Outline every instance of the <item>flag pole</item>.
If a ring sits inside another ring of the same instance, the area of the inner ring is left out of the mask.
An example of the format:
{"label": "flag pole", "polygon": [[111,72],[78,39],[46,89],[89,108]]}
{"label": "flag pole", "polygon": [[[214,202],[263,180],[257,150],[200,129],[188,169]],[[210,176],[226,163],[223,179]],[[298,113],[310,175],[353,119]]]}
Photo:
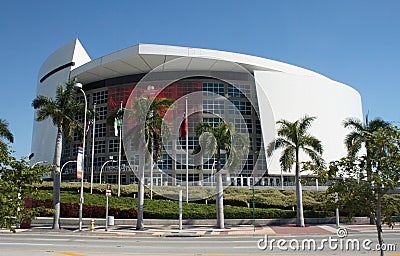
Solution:
{"label": "flag pole", "polygon": [[95,102],[93,108],[93,112],[92,135],[92,147],[91,164],[91,181],[90,194],[92,194],[93,188],[93,181],[94,163],[94,158],[95,136],[95,118],[96,108],[96,104]]}
{"label": "flag pole", "polygon": [[[120,121],[119,138],[119,145],[118,162],[118,197],[120,197],[120,193],[121,179],[121,153],[122,129],[122,118]],[[122,106],[123,102],[121,100],[120,110],[117,112],[122,111]]]}
{"label": "flag pole", "polygon": [[189,194],[189,161],[188,161],[189,156],[188,137],[189,139],[188,132],[189,134],[188,123],[188,115],[187,96],[185,96],[185,113],[186,131],[186,201],[188,204]]}

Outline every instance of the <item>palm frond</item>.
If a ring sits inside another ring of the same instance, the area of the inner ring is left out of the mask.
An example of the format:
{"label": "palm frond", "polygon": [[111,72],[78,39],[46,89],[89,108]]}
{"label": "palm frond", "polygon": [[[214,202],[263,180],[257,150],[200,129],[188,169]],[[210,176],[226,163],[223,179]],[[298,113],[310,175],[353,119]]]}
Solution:
{"label": "palm frond", "polygon": [[72,136],[73,130],[79,129],[81,125],[75,118],[75,116],[84,113],[84,105],[75,99],[76,92],[73,86],[76,80],[72,79],[66,83],[65,87],[59,84],[56,90],[56,95],[54,99],[43,95],[39,95],[32,101],[32,105],[35,110],[37,110],[35,119],[38,121],[42,121],[48,118],[51,118],[54,125],[60,129],[62,129],[63,137],[69,140]]}
{"label": "palm frond", "polygon": [[286,147],[283,151],[280,158],[280,165],[283,171],[290,171],[292,166],[295,161],[295,148],[293,147]]}
{"label": "palm frond", "polygon": [[358,131],[355,131],[351,132],[345,136],[345,143],[348,153],[348,155],[353,156],[361,149],[362,143],[363,133],[357,132]]}
{"label": "palm frond", "polygon": [[205,132],[209,132],[212,133],[213,129],[212,125],[208,123],[206,123],[200,122],[195,128],[195,132],[197,136],[199,136],[203,133]]}
{"label": "palm frond", "polygon": [[363,124],[361,120],[354,118],[349,118],[345,119],[343,123],[344,127],[353,130],[348,134],[347,134],[344,141],[347,149],[350,156],[354,156],[360,150],[362,146],[362,142],[366,140],[366,137],[370,134],[376,132],[380,128],[390,127],[390,123],[385,121],[380,118],[375,118],[370,121],[368,113],[365,118],[365,122]]}
{"label": "palm frond", "polygon": [[343,121],[343,126],[346,128],[352,129],[353,131],[362,132],[364,130],[364,126],[361,120],[360,120],[356,118],[348,118]]}
{"label": "palm frond", "polygon": [[277,122],[280,126],[278,129],[277,133],[279,137],[273,141],[268,144],[267,151],[267,155],[271,156],[273,152],[278,149],[283,149],[280,159],[280,165],[283,170],[289,170],[298,158],[300,156],[296,156],[300,150],[306,151],[306,153],[310,155],[310,157],[319,163],[323,164],[323,160],[321,156],[323,152],[323,147],[321,141],[316,138],[308,133],[308,131],[316,117],[308,116],[306,115],[293,123],[283,119]]}
{"label": "palm frond", "polygon": [[378,130],[380,128],[386,128],[392,125],[388,122],[383,120],[384,119],[379,118],[375,118],[367,123],[368,130],[367,128],[366,130],[370,132],[374,132]]}
{"label": "palm frond", "polygon": [[9,125],[7,121],[2,119],[0,119],[0,137],[2,137],[6,139],[10,142],[13,143],[14,141],[14,137],[10,130],[9,131],[8,125]]}
{"label": "palm frond", "polygon": [[32,105],[34,109],[38,109],[44,107],[42,106],[51,105],[49,104],[55,105],[55,103],[53,99],[42,95],[38,95],[32,102]]}
{"label": "palm frond", "polygon": [[308,147],[312,148],[315,151],[319,154],[322,154],[323,152],[322,142],[315,137],[310,135],[306,135],[301,137],[299,142],[299,146],[303,148]]}
{"label": "palm frond", "polygon": [[302,149],[311,159],[318,167],[325,168],[325,162],[324,160],[318,152],[311,148],[305,147],[302,148]]}
{"label": "palm frond", "polygon": [[294,146],[293,142],[290,141],[283,137],[280,137],[274,140],[275,141],[270,142],[267,148],[267,156],[271,156],[273,152],[274,151],[281,148],[285,148],[287,147]]}
{"label": "palm frond", "polygon": [[[132,123],[128,130],[124,132],[124,137],[130,140],[135,141],[137,145],[143,144],[145,151],[140,153],[145,154],[145,158],[149,159],[151,153],[155,162],[160,158],[162,150],[162,138],[169,135],[168,127],[163,118],[164,113],[174,102],[174,100],[163,98],[150,99],[149,95],[144,95],[135,99],[132,109],[125,109],[123,115],[123,119],[127,119]],[[112,123],[117,114],[118,113],[114,113],[108,117],[108,123]]]}
{"label": "palm frond", "polygon": [[286,120],[282,120],[277,122],[279,124],[281,124],[280,128],[278,129],[277,134],[279,137],[286,138],[286,140],[290,141],[294,144],[297,144],[298,136],[298,121],[292,123]]}
{"label": "palm frond", "polygon": [[311,116],[306,115],[300,119],[298,123],[298,132],[299,136],[305,135],[310,127],[313,121],[317,119],[315,118],[317,117]]}

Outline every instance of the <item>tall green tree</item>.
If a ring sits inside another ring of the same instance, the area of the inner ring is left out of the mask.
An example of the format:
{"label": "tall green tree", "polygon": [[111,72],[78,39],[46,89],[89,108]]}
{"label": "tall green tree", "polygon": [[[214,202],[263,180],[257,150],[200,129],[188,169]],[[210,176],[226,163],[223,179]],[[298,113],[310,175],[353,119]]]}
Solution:
{"label": "tall green tree", "polygon": [[[371,133],[365,132],[364,136],[361,140],[367,147],[365,153],[357,156],[348,156],[338,161],[331,163],[330,168],[332,176],[337,177],[337,176],[350,177],[346,182],[340,182],[331,187],[329,191],[338,192],[340,196],[339,205],[353,211],[349,211],[350,217],[354,216],[355,209],[362,209],[370,213],[375,221],[380,247],[382,249],[383,240],[382,235],[382,223],[386,222],[391,225],[393,223],[392,214],[393,203],[386,202],[384,197],[389,191],[394,189],[400,182],[400,129],[393,126],[382,127]],[[371,168],[368,179],[364,179],[364,174],[367,168]],[[387,209],[383,209],[381,205],[385,205]],[[383,255],[384,251],[379,251]],[[358,178],[361,174],[361,179]]]}
{"label": "tall green tree", "polygon": [[247,156],[249,145],[249,139],[244,135],[237,132],[233,123],[226,123],[225,121],[221,121],[215,129],[211,124],[205,123],[200,123],[196,126],[195,131],[197,136],[200,136],[199,147],[197,147],[194,153],[200,152],[200,149],[205,149],[202,154],[215,155],[216,163],[216,174],[217,179],[216,188],[216,197],[217,227],[224,229],[224,215],[223,192],[223,185],[221,168],[221,155],[224,151],[228,160],[226,164],[228,169],[237,169],[241,167],[244,154]]}
{"label": "tall green tree", "polygon": [[[345,144],[347,148],[349,156],[354,156],[359,153],[364,144],[366,151],[366,156],[367,158],[375,152],[370,152],[371,148],[369,145],[370,141],[366,139],[370,134],[376,132],[380,128],[390,127],[390,123],[385,121],[380,118],[375,118],[370,121],[368,115],[365,116],[365,121],[360,120],[355,118],[348,118],[343,121],[343,126],[346,128],[351,129],[350,133],[346,135],[345,140]],[[367,179],[369,179],[371,171],[371,164],[367,163],[366,170],[367,175]]]}
{"label": "tall green tree", "polygon": [[276,122],[280,126],[277,131],[278,138],[268,144],[267,155],[271,156],[275,150],[282,149],[282,153],[280,159],[280,165],[283,171],[290,171],[294,163],[295,167],[296,198],[297,216],[296,225],[300,227],[305,227],[304,220],[302,197],[302,193],[300,176],[301,168],[300,151],[304,152],[317,166],[324,166],[324,161],[322,158],[323,149],[321,141],[312,135],[308,133],[308,131],[316,117],[311,117],[306,115],[294,122],[291,122],[283,119]]}
{"label": "tall green tree", "polygon": [[39,215],[40,210],[45,210],[43,209],[26,207],[23,199],[37,197],[38,191],[31,185],[34,183],[41,183],[43,175],[49,173],[49,167],[40,165],[30,166],[28,161],[24,158],[18,159],[12,156],[6,144],[5,147],[0,147],[0,203],[1,207],[0,214],[0,228],[6,228],[15,231],[14,227],[19,223],[28,223],[37,216]]}
{"label": "tall green tree", "polygon": [[9,142],[13,143],[14,139],[14,137],[10,130],[9,131],[8,125],[9,125],[7,121],[2,119],[0,119],[0,138],[3,138],[9,141]]}
{"label": "tall green tree", "polygon": [[[144,227],[143,215],[144,207],[144,179],[145,163],[148,162],[149,166],[157,162],[160,156],[162,148],[162,134],[167,132],[166,127],[163,123],[164,122],[163,117],[165,112],[174,102],[174,100],[165,98],[158,98],[152,99],[148,96],[144,95],[136,99],[131,110],[125,110],[124,118],[127,118],[136,122],[134,126],[123,135],[136,143],[137,143],[139,149],[138,188],[138,208],[136,229],[141,231]],[[153,158],[153,162],[149,161]]]}
{"label": "tall green tree", "polygon": [[56,95],[54,99],[43,95],[39,95],[33,100],[32,105],[36,112],[36,121],[42,121],[51,118],[54,125],[57,129],[57,134],[55,142],[55,151],[53,163],[54,163],[55,167],[52,172],[52,176],[54,184],[53,191],[53,202],[55,211],[53,221],[53,229],[60,229],[60,175],[61,157],[64,137],[67,139],[72,137],[74,130],[81,129],[82,125],[74,118],[80,114],[84,114],[84,104],[83,104],[76,100],[76,92],[74,86],[76,80],[70,80],[64,85],[59,85],[56,91]]}

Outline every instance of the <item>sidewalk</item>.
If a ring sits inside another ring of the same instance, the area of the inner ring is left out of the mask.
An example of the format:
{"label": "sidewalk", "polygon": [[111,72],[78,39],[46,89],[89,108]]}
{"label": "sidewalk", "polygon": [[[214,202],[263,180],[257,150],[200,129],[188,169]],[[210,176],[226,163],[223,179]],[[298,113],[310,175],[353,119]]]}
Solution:
{"label": "sidewalk", "polygon": [[[107,231],[105,231],[105,226],[95,225],[95,231],[90,231],[90,226],[86,225],[83,226],[83,233],[89,235],[89,234],[98,235],[134,236],[161,237],[191,237],[214,236],[249,236],[272,235],[289,235],[312,234],[329,234],[336,235],[337,229],[335,225],[327,224],[329,225],[306,225],[306,227],[296,227],[295,225],[273,226],[258,226],[254,227],[249,225],[228,226],[224,229],[218,229],[214,226],[196,225],[184,225],[182,230],[179,230],[179,225],[145,225],[145,229],[140,231],[135,229],[135,226],[129,225],[121,225],[109,226]],[[376,227],[373,225],[343,225],[341,227],[346,229],[348,234],[356,234],[362,232],[376,232]],[[18,229],[17,232],[54,232],[49,225],[34,225],[29,229]],[[76,226],[64,226],[60,232],[65,233],[75,233],[79,232]],[[383,227],[384,232],[400,232],[400,227],[395,225],[394,229],[390,229],[386,226]],[[0,231],[4,232],[5,230]]]}

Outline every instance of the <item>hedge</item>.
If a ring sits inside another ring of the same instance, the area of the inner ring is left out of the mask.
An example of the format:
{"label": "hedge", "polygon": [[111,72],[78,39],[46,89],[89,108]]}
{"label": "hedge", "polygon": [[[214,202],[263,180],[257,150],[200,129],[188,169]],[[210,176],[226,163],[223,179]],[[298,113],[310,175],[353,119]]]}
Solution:
{"label": "hedge", "polygon": [[[290,218],[295,217],[295,207],[296,203],[294,190],[287,190],[281,191],[277,189],[264,188],[254,190],[254,200],[257,218]],[[225,214],[226,218],[253,218],[252,212],[253,192],[251,188],[229,187],[224,190],[224,196]],[[305,217],[317,217],[334,216],[333,211],[335,208],[333,197],[325,192],[307,191],[303,191],[303,204]],[[178,202],[173,200],[167,200],[158,194],[154,193],[152,198],[158,200],[149,200],[149,189],[145,188],[145,195],[144,218],[178,219]],[[215,218],[215,195],[206,199],[202,199],[188,204],[184,204],[183,217],[186,219],[198,219]],[[124,210],[137,209],[137,189],[137,185],[121,185],[121,197],[116,196],[117,185],[113,185],[113,196],[109,198],[109,204],[110,208],[120,208],[120,211]],[[80,183],[62,183],[61,188],[61,202],[73,204],[79,202],[79,196]],[[94,184],[93,194],[85,193],[85,205],[100,206],[105,206],[105,185]],[[39,190],[39,199],[43,200],[52,199],[52,182],[46,182],[40,185],[35,185]],[[210,188],[195,187],[190,189],[190,195],[200,197],[216,192]],[[176,195],[177,192],[175,187],[156,187],[155,191],[165,194]],[[396,195],[387,195],[384,200],[394,202],[399,206],[400,198]],[[396,215],[399,210],[387,207],[383,208]],[[90,183],[84,183],[85,192],[89,191],[90,187]],[[87,210],[88,214],[95,214],[100,209],[92,210]],[[366,216],[361,212],[356,214],[358,216]],[[340,212],[346,214],[345,210]]]}
{"label": "hedge", "polygon": [[[150,200],[146,199],[144,207],[144,217],[150,219],[179,219],[179,205],[177,201],[165,200]],[[214,204],[202,205],[191,203],[183,204],[183,219],[216,219],[216,210]],[[262,219],[285,218],[296,218],[296,212],[292,210],[287,210],[270,208],[266,209],[262,208],[255,208],[256,218]],[[224,214],[226,219],[253,219],[253,209],[245,207],[231,206],[228,205],[224,207]],[[105,207],[85,204],[83,206],[83,216],[90,218],[105,218]],[[112,207],[109,210],[109,214],[118,219],[132,219],[137,218],[137,213],[134,208],[128,209],[123,209]],[[61,217],[76,218],[79,216],[79,203],[61,203]],[[332,212],[315,211],[311,210],[305,210],[304,215],[307,217],[324,217],[333,216]],[[33,207],[38,207],[43,206],[51,209],[53,206],[52,200],[33,200]],[[41,216],[52,216],[48,213]]]}
{"label": "hedge", "polygon": [[[89,218],[105,218],[106,214],[106,209],[104,206],[100,206],[84,204],[83,207],[83,216]],[[60,203],[60,213],[61,217],[70,218],[79,218],[79,203]],[[119,219],[132,219],[137,218],[137,214],[136,210],[132,208],[130,209],[109,208],[109,215]],[[33,207],[39,207],[43,206],[50,209],[53,208],[53,200],[45,200],[45,201],[34,199],[33,202]],[[40,215],[45,216],[52,216],[48,213],[44,212]]]}

